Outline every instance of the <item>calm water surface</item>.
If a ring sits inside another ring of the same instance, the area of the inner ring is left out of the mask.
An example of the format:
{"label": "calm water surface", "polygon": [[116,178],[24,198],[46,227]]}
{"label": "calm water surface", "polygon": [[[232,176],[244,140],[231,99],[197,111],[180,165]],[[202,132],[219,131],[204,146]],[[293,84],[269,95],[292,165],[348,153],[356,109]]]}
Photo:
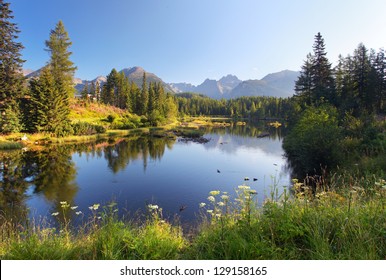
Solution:
{"label": "calm water surface", "polygon": [[[185,224],[196,220],[200,202],[207,202],[208,193],[213,190],[220,190],[228,193],[234,197],[237,186],[245,183],[258,192],[257,198],[260,203],[269,195],[275,179],[280,191],[282,186],[289,186],[290,178],[283,155],[280,131],[270,128],[270,137],[258,138],[259,133],[268,129],[262,123],[260,126],[233,126],[225,128],[207,130],[204,137],[211,140],[206,144],[159,138],[142,135],[133,136],[117,141],[65,146],[53,146],[43,151],[23,151],[1,154],[1,211],[18,219],[47,217],[52,220],[51,213],[61,211],[60,201],[66,201],[79,208],[73,211],[73,220],[86,219],[91,213],[88,207],[97,203],[103,206],[114,200],[119,208],[118,214],[127,216],[139,211],[145,211],[147,203],[156,204],[163,208],[163,216],[171,218],[178,214]],[[75,211],[83,211],[79,216],[74,215]],[[249,177],[250,181],[245,181],[244,177]]]}

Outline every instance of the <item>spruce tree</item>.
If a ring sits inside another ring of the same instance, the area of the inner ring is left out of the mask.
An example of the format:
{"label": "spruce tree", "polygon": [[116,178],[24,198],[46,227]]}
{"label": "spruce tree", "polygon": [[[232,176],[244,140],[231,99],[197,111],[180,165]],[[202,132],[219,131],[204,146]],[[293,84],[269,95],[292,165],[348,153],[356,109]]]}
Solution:
{"label": "spruce tree", "polygon": [[386,54],[384,49],[380,49],[378,53],[377,53],[373,63],[375,71],[376,71],[376,86],[375,84],[376,95],[375,99],[379,101],[375,103],[375,107],[377,111],[377,113],[381,113],[381,112],[385,113],[386,105]]}
{"label": "spruce tree", "polygon": [[36,131],[43,131],[57,137],[61,137],[72,133],[69,117],[70,111],[70,98],[74,92],[73,75],[76,68],[69,59],[70,53],[67,48],[72,45],[63,24],[60,20],[53,31],[51,29],[49,41],[46,41],[47,51],[51,54],[50,59],[46,67],[41,72],[39,79],[33,80],[30,84],[30,94],[31,96],[30,113],[33,120],[29,130]]}
{"label": "spruce tree", "polygon": [[[374,62],[373,62],[376,58],[374,51],[369,52],[364,44],[360,43],[354,51],[353,60],[353,68],[352,72],[353,78],[353,93],[356,97],[359,103],[360,110],[358,110],[356,115],[358,116],[364,113],[366,114],[370,114],[374,113],[378,95],[376,91],[377,89],[377,71]],[[378,100],[379,103],[382,100]]]}
{"label": "spruce tree", "polygon": [[47,132],[58,137],[64,136],[72,132],[68,118],[70,111],[68,100],[68,95],[63,93],[57,85],[55,79],[49,66],[45,66],[42,71],[39,78],[33,79],[30,83],[30,109],[31,127],[28,128],[33,132]]}
{"label": "spruce tree", "polygon": [[301,69],[300,75],[295,83],[295,95],[301,105],[310,105],[314,103],[312,91],[312,55],[309,53],[306,60],[303,65]]}
{"label": "spruce tree", "polygon": [[15,41],[18,37],[19,31],[16,24],[10,21],[14,18],[10,9],[10,4],[0,0],[0,117],[0,133],[5,133],[16,132],[21,129],[19,103],[19,99],[22,95],[23,89],[23,84],[22,65],[24,61],[21,57],[20,53],[23,48],[22,44]]}
{"label": "spruce tree", "polygon": [[107,77],[107,80],[103,87],[101,94],[101,99],[104,104],[112,105],[116,105],[117,93],[117,83],[119,74],[118,73],[116,69],[114,68]]}
{"label": "spruce tree", "polygon": [[77,68],[74,64],[70,59],[72,53],[68,49],[72,44],[62,21],[59,21],[55,28],[50,33],[50,38],[45,43],[47,48],[46,50],[51,54],[49,63],[51,72],[57,85],[63,87],[60,89],[63,93],[67,93],[69,97],[73,97],[75,92],[74,83],[73,81],[74,73]]}
{"label": "spruce tree", "polygon": [[146,76],[146,72],[144,72],[143,75],[142,86],[140,100],[138,100],[139,102],[139,114],[142,115],[146,115],[148,107],[149,95],[147,85]]}
{"label": "spruce tree", "polygon": [[87,100],[89,100],[89,94],[90,94],[88,82],[86,82],[84,87],[81,92],[81,95],[82,99]]}
{"label": "spruce tree", "polygon": [[330,62],[328,60],[326,54],[324,40],[319,32],[315,37],[315,41],[313,47],[313,54],[308,54],[307,59],[302,67],[302,71],[295,84],[295,91],[301,102],[302,103],[308,105],[315,105],[317,106],[324,102],[328,102],[332,104],[336,103],[335,89],[333,73]]}
{"label": "spruce tree", "polygon": [[324,100],[329,102],[333,105],[335,103],[334,88],[334,80],[331,65],[326,55],[324,40],[319,32],[315,37],[315,41],[313,47],[313,53],[312,74],[312,91],[317,103],[318,103]]}
{"label": "spruce tree", "polygon": [[95,97],[98,103],[99,102],[101,101],[101,89],[99,81],[97,80],[95,84]]}

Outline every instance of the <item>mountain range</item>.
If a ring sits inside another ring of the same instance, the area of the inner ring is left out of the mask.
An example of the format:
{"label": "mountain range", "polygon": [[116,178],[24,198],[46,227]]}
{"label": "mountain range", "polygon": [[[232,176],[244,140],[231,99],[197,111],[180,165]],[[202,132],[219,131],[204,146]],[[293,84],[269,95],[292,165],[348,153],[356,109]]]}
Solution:
{"label": "mountain range", "polygon": [[[166,83],[156,75],[146,71],[147,82],[160,82],[163,86],[165,91],[175,93],[190,92],[203,94],[214,99],[219,99],[223,98],[227,99],[236,98],[243,96],[262,96],[285,97],[293,96],[295,81],[300,73],[296,71],[285,70],[275,73],[269,74],[260,80],[249,80],[243,81],[239,79],[234,75],[228,75],[223,77],[219,80],[207,79],[204,82],[197,86],[187,83]],[[135,66],[136,67],[125,68],[121,70],[130,80],[134,82],[141,88],[142,82],[143,74],[145,70],[141,67]],[[89,86],[93,82],[98,81],[101,86],[108,80],[105,76],[99,76],[92,80],[83,80],[79,78],[74,78],[75,87],[79,93],[88,82]],[[34,71],[26,69],[22,71],[27,78],[31,78],[39,76],[41,69]]]}

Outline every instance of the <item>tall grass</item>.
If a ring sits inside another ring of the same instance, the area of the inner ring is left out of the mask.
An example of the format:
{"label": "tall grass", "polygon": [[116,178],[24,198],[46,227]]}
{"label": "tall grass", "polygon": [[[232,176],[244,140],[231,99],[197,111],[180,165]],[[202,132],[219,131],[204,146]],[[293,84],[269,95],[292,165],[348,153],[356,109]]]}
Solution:
{"label": "tall grass", "polygon": [[6,150],[19,149],[23,148],[23,145],[22,144],[18,142],[4,141],[0,141],[0,150]]}
{"label": "tall grass", "polygon": [[[3,222],[1,226],[0,259],[7,259],[371,259],[386,259],[386,181],[379,179],[340,178],[331,178],[329,183],[311,187],[299,182],[295,181],[292,188],[292,194],[286,190],[278,197],[274,190],[270,198],[263,202],[263,206],[258,207],[256,192],[247,186],[238,186],[234,195],[215,190],[209,193],[206,201],[200,204],[201,216],[198,229],[191,238],[192,232],[183,232],[180,227],[164,219],[160,208],[156,205],[149,205],[147,219],[141,222],[118,219],[116,205],[112,203],[101,209],[98,204],[92,206],[93,215],[81,229],[73,230],[66,218],[66,211],[73,211],[69,204],[64,204],[63,213],[56,214],[61,223],[59,228],[48,226],[34,225],[24,228],[9,221]],[[339,181],[341,188],[335,188]]]}

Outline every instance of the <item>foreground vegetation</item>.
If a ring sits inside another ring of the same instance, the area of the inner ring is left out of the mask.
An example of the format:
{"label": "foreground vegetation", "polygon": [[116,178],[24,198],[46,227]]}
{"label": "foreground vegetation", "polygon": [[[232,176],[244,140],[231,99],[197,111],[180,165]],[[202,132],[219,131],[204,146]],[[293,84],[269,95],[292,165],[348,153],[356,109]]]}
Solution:
{"label": "foreground vegetation", "polygon": [[59,222],[56,228],[46,224],[14,224],[9,219],[1,224],[0,259],[168,259],[386,259],[386,181],[372,177],[354,181],[352,177],[341,176],[328,183],[320,181],[316,189],[295,181],[292,196],[286,191],[278,197],[275,188],[260,208],[255,198],[257,192],[244,185],[237,187],[235,196],[219,191],[210,192],[206,202],[200,204],[202,216],[196,231],[181,229],[178,220],[168,221],[162,215],[162,209],[155,205],[149,205],[145,221],[135,221],[124,218],[119,219],[115,202],[102,208],[99,204],[90,205],[91,219],[79,229],[74,229],[68,219],[70,211],[76,211],[76,215],[84,215],[79,210],[65,202],[61,202],[61,212],[51,213]]}

